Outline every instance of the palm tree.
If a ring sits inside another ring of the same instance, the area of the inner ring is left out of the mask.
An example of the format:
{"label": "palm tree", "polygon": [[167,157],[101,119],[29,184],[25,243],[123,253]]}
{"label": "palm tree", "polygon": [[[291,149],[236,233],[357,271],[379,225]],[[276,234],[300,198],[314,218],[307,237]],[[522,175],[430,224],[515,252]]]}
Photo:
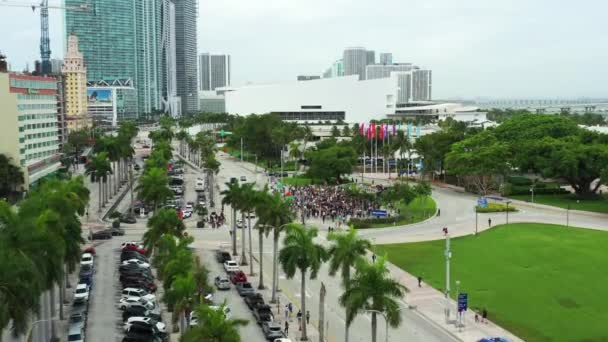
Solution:
{"label": "palm tree", "polygon": [[186,130],[181,129],[175,136],[177,138],[180,144],[179,147],[179,154],[183,156],[184,156],[185,152],[184,153],[185,148],[185,145],[188,139],[189,135]]}
{"label": "palm tree", "polygon": [[225,304],[222,304],[219,309],[212,309],[206,305],[201,305],[195,310],[199,320],[199,324],[191,329],[180,338],[180,342],[198,342],[202,341],[209,342],[241,342],[239,331],[238,327],[247,325],[248,321],[240,319],[227,319],[224,314],[224,310]]}
{"label": "palm tree", "polygon": [[[324,247],[319,244],[314,243],[314,240],[317,236],[318,230],[315,228],[307,228],[298,224],[292,224],[287,226],[287,234],[285,237],[283,247],[279,254],[279,260],[287,277],[291,279],[295,276],[296,270],[300,270],[301,286],[301,307],[302,313],[306,313],[306,274],[310,269],[310,278],[315,279],[322,264],[326,260],[328,255]],[[301,324],[302,333],[301,340],[307,340],[307,324]]]}
{"label": "palm tree", "polygon": [[[329,249],[330,260],[329,265],[329,272],[333,277],[339,270],[341,274],[342,285],[346,291],[350,285],[350,275],[351,269],[362,256],[366,254],[366,250],[371,248],[371,244],[368,240],[359,238],[357,235],[357,231],[351,226],[348,232],[340,233],[331,233],[328,238],[329,240],[335,242]],[[349,338],[349,325],[346,323],[345,330],[345,341],[348,342]]]}
{"label": "palm tree", "polygon": [[6,197],[12,192],[19,186],[23,184],[24,180],[23,173],[20,168],[12,163],[12,158],[8,157],[4,154],[0,154],[0,196]]}
{"label": "palm tree", "polygon": [[104,204],[102,198],[102,183],[111,172],[111,166],[109,161],[107,152],[100,152],[96,154],[86,166],[86,170],[85,173],[91,177],[92,182],[99,181],[99,208],[98,212],[101,212],[102,208]]}
{"label": "palm tree", "polygon": [[401,322],[400,309],[397,300],[402,298],[406,291],[405,287],[391,278],[385,263],[385,258],[379,257],[375,263],[371,263],[366,260],[360,259],[356,265],[356,273],[349,286],[340,298],[340,304],[346,308],[346,321],[349,326],[352,322],[357,314],[371,312],[372,316],[371,326],[372,336],[372,342],[376,342],[377,338],[377,312],[383,312],[384,313],[389,325],[395,328],[399,326]]}
{"label": "palm tree", "polygon": [[112,187],[112,177],[110,177],[110,185],[111,197],[118,192],[118,185],[117,176],[119,173],[117,169],[117,164],[121,157],[121,148],[120,143],[121,143],[117,137],[107,137],[106,140],[105,149],[108,153],[109,160],[111,161],[113,171],[112,171],[114,183]]}
{"label": "palm tree", "polygon": [[236,240],[236,210],[238,209],[241,202],[241,190],[237,182],[226,182],[227,189],[221,192],[221,195],[223,195],[222,201],[222,205],[230,205],[232,213],[232,248],[234,256],[238,255],[237,251]]}
{"label": "palm tree", "polygon": [[[271,301],[272,303],[276,302],[276,294],[278,278],[277,274],[278,260],[278,245],[280,234],[287,224],[291,223],[294,219],[295,215],[292,209],[291,204],[283,200],[280,194],[269,195],[265,190],[258,200],[258,208],[256,208],[256,213],[258,213],[258,225],[273,230],[273,279],[272,296]],[[260,269],[260,279],[262,274]]]}
{"label": "palm tree", "polygon": [[163,235],[168,235],[176,237],[181,237],[185,229],[185,226],[183,222],[177,215],[176,211],[172,209],[162,209],[154,213],[153,217],[149,220],[147,225],[149,229],[144,233],[143,237],[144,245],[148,253],[151,255],[158,242]]}
{"label": "palm tree", "polygon": [[194,302],[193,297],[196,291],[196,285],[194,281],[192,273],[188,273],[185,275],[180,275],[175,278],[169,290],[165,294],[164,298],[168,306],[175,315],[176,311],[179,315],[180,329],[182,336],[186,330],[186,315],[192,309]]}
{"label": "palm tree", "polygon": [[[410,156],[410,152],[412,148],[412,146],[411,142],[406,135],[402,130],[398,130],[397,133],[396,137],[394,140],[395,147],[399,152],[400,157],[400,161],[399,165],[402,166],[404,156],[407,152],[408,158],[409,160]],[[401,174],[401,172],[398,173]]]}
{"label": "palm tree", "polygon": [[164,270],[166,265],[171,261],[174,256],[178,254],[178,251],[187,249],[190,244],[195,240],[190,236],[183,236],[178,239],[175,236],[166,234],[161,236],[157,243],[155,250],[155,255],[152,261],[153,266],[157,269],[157,274],[159,279],[165,279],[165,274]]}
{"label": "palm tree", "polygon": [[[247,226],[249,241],[249,257],[250,261],[254,260],[253,259],[252,252],[251,219],[251,214],[255,209],[257,204],[258,196],[254,183],[246,183],[241,186],[241,211],[243,215],[247,214]],[[250,275],[253,275],[253,263],[254,262],[250,262]],[[243,246],[246,240],[243,237]]]}
{"label": "palm tree", "polygon": [[165,170],[158,168],[151,168],[140,177],[139,183],[136,189],[138,192],[138,197],[148,203],[153,203],[154,207],[154,213],[156,213],[159,204],[163,203],[165,200],[173,195],[172,191],[168,187],[168,183],[169,179]]}

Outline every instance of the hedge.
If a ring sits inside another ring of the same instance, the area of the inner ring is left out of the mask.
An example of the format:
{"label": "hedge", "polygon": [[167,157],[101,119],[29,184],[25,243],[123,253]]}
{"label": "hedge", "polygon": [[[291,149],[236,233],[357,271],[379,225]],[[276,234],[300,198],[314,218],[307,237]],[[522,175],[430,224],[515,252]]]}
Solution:
{"label": "hedge", "polygon": [[354,218],[349,220],[348,224],[353,226],[354,228],[359,229],[371,228],[371,224],[391,224],[406,219],[406,215],[397,215],[399,216],[383,217],[376,218],[358,219]]}
{"label": "hedge", "polygon": [[[507,210],[507,206],[503,204],[499,203],[488,203],[487,207],[485,208],[479,207],[481,206],[476,206],[476,212],[479,213],[487,213],[502,212],[506,212]],[[510,212],[514,212],[518,210],[514,207],[510,206],[509,205],[508,210]]]}

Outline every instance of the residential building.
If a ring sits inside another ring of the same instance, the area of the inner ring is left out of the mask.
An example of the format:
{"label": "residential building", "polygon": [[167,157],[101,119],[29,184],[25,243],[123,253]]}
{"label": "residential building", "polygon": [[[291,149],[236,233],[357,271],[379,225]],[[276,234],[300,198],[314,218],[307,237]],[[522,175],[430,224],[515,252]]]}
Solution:
{"label": "residential building", "polygon": [[226,113],[225,104],[225,97],[223,94],[219,94],[215,91],[199,91],[199,102],[200,112],[205,113]]}
{"label": "residential building", "polygon": [[104,81],[88,82],[87,86],[88,108],[88,112],[96,127],[101,127],[106,129],[110,129],[117,126],[118,122],[129,120],[136,120],[138,116],[137,109],[137,91],[134,87],[131,79],[125,80],[115,80],[111,82]]}
{"label": "residential building", "polygon": [[56,78],[50,77],[35,76],[24,74],[0,72],[0,108],[4,109],[0,120],[0,152],[11,158],[15,164],[21,166],[24,176],[24,183],[23,190],[27,190],[41,179],[57,171],[60,167],[60,156],[57,119],[58,113],[58,87]]}
{"label": "residential building", "polygon": [[326,70],[323,75],[323,78],[339,77],[344,76],[344,66],[343,59],[339,59],[333,63],[331,67]]}
{"label": "residential building", "polygon": [[65,104],[65,119],[68,131],[80,130],[91,126],[87,111],[87,88],[86,69],[83,56],[79,50],[78,41],[78,37],[71,34],[68,38],[68,45],[61,71],[63,78],[62,96]]}
{"label": "residential building", "polygon": [[306,81],[320,79],[321,77],[317,75],[298,75],[297,78],[298,81]]}
{"label": "residential building", "polygon": [[343,54],[344,68],[344,76],[354,75],[358,75],[360,80],[365,80],[365,68],[367,64],[368,58],[367,50],[363,47],[350,47],[345,49]]}
{"label": "residential building", "polygon": [[379,64],[393,64],[393,58],[392,53],[380,53],[379,56]]}
{"label": "residential building", "polygon": [[197,92],[198,92],[197,69],[197,15],[198,11],[197,4],[197,0],[175,0],[175,10],[176,54],[176,64],[177,96],[181,97],[182,114],[198,113],[198,108],[199,102]]}
{"label": "residential building", "polygon": [[430,101],[432,97],[432,70],[417,69],[412,70],[412,90],[411,101]]}
{"label": "residential building", "polygon": [[218,54],[218,55],[207,53],[203,53],[199,55],[199,91],[212,91],[218,88],[223,87],[230,86],[231,74],[231,59],[230,55],[224,55]]}
{"label": "residential building", "polygon": [[[162,109],[163,91],[166,75],[163,66],[163,48],[165,47],[163,39],[164,10],[169,0],[149,1],[121,0],[95,0],[94,10],[86,11],[65,11],[65,31],[67,36],[73,34],[78,37],[80,50],[82,52],[87,69],[87,81],[93,82],[102,81],[111,82],[131,79],[136,91],[137,111],[140,115]],[[65,6],[82,6],[90,3],[90,0],[65,0]]]}
{"label": "residential building", "polygon": [[366,79],[371,79],[384,78],[389,77],[391,72],[398,71],[411,71],[413,67],[411,63],[398,63],[394,64],[374,64],[366,66]]}
{"label": "residential building", "polygon": [[375,51],[371,50],[367,50],[366,63],[366,65],[375,64]]}
{"label": "residential building", "polygon": [[174,0],[162,0],[162,68],[164,75],[162,89],[162,104],[165,111],[169,113],[172,117],[176,118],[181,116],[181,98],[177,96],[176,61],[176,56],[175,7]]}

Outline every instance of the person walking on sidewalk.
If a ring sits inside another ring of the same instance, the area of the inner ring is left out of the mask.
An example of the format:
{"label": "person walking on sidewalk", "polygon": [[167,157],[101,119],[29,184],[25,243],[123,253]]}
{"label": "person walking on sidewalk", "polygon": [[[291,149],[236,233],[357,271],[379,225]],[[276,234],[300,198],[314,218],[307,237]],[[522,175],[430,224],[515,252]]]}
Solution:
{"label": "person walking on sidewalk", "polygon": [[286,303],[284,313],[286,323],[288,321],[289,317],[289,307]]}
{"label": "person walking on sidewalk", "polygon": [[488,220],[488,227],[491,228],[491,225],[492,221],[490,217]]}
{"label": "person walking on sidewalk", "polygon": [[482,323],[487,323],[487,314],[488,314],[486,309],[484,308],[483,307],[482,314]]}
{"label": "person walking on sidewalk", "polygon": [[303,330],[302,329],[302,313],[300,308],[299,311],[298,311],[296,316],[297,316],[299,331]]}
{"label": "person walking on sidewalk", "polygon": [[310,324],[310,313],[307,309],[306,316],[306,324]]}
{"label": "person walking on sidewalk", "polygon": [[293,317],[293,306],[291,302],[288,304],[289,318],[291,322],[291,318]]}
{"label": "person walking on sidewalk", "polygon": [[289,323],[286,319],[285,323],[284,328],[285,335],[286,337],[290,335],[288,334],[289,330]]}
{"label": "person walking on sidewalk", "polygon": [[420,289],[422,281],[422,277],[420,276],[417,277],[418,282],[418,286]]}

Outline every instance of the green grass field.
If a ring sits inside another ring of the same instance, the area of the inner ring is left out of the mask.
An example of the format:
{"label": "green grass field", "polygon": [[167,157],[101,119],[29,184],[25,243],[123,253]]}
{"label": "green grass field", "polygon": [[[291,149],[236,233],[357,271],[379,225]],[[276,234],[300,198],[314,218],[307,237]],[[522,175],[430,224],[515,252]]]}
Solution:
{"label": "green grass field", "polygon": [[[572,195],[552,195],[549,194],[545,195],[534,195],[534,202],[536,203],[560,207],[566,209],[570,204],[570,209],[575,210],[579,210],[603,213],[608,213],[608,198],[604,197],[604,199],[594,199],[578,200]],[[512,195],[511,198],[531,202],[531,195]]]}
{"label": "green grass field", "polygon": [[[529,223],[500,226],[479,235],[452,239],[452,250],[451,275],[453,295],[455,296],[455,280],[461,280],[461,291],[469,294],[470,307],[478,309],[487,308],[490,319],[527,341],[576,341],[593,342],[608,341],[608,287],[608,273],[605,269],[608,259],[608,232],[571,228],[555,225]],[[390,261],[414,275],[423,277],[423,281],[442,291],[445,286],[445,241],[375,246],[378,254],[387,254]]]}
{"label": "green grass field", "polygon": [[370,228],[379,228],[411,224],[423,221],[435,214],[436,208],[436,202],[429,196],[419,196],[408,205],[401,203],[398,206],[402,213],[406,213],[406,218],[395,222],[396,223],[373,223]]}

